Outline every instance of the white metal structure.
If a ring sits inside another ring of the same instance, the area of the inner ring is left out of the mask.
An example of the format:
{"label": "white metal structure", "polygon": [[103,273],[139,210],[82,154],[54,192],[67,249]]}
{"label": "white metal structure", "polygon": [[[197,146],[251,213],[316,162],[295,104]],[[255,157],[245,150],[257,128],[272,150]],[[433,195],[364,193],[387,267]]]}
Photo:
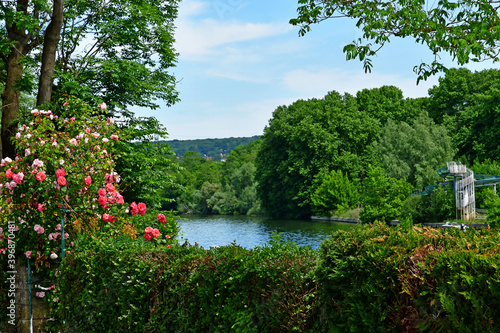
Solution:
{"label": "white metal structure", "polygon": [[475,220],[475,201],[474,178],[474,172],[460,163],[452,162],[448,162],[447,165],[450,175],[454,176],[455,199],[456,205],[456,218],[466,221]]}

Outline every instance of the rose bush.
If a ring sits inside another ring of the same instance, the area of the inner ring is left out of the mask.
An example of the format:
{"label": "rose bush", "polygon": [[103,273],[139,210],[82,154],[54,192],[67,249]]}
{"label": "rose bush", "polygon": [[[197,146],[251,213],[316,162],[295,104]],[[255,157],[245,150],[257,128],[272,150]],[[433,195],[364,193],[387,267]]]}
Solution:
{"label": "rose bush", "polygon": [[[150,216],[145,216],[147,206],[143,203],[127,205],[119,191],[120,176],[114,171],[114,143],[120,139],[120,133],[113,120],[105,116],[106,105],[102,102],[95,111],[75,99],[64,103],[62,109],[56,113],[51,111],[33,110],[26,123],[19,126],[14,140],[19,153],[15,159],[5,158],[0,163],[5,171],[0,177],[2,224],[3,228],[0,234],[0,248],[6,248],[8,239],[4,236],[10,225],[15,231],[15,237],[17,258],[26,259],[28,255],[37,270],[41,271],[59,265],[61,258],[61,240],[63,236],[66,241],[66,251],[69,251],[78,233],[114,236],[125,233],[135,238],[137,233],[144,231],[144,224],[151,224]],[[175,221],[170,219],[166,233],[175,235],[176,231]],[[62,217],[65,217],[64,233],[61,229]]]}

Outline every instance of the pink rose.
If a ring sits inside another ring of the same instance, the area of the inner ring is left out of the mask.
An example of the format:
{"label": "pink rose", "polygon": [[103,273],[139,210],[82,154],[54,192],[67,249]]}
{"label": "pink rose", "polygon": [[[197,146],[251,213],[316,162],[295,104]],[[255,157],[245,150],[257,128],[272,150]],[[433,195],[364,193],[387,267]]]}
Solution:
{"label": "pink rose", "polygon": [[44,204],[38,203],[38,210],[41,212],[43,212]]}
{"label": "pink rose", "polygon": [[170,239],[172,237],[168,235],[165,236],[166,239]]}
{"label": "pink rose", "polygon": [[36,296],[40,298],[43,298],[45,296],[45,292],[41,291],[42,292],[36,292]]}
{"label": "pink rose", "polygon": [[146,241],[151,241],[151,234],[148,233],[144,235],[144,239],[148,240]]}
{"label": "pink rose", "polygon": [[110,183],[106,184],[106,189],[110,192],[111,192],[115,191],[115,187]]}
{"label": "pink rose", "polygon": [[157,218],[159,222],[164,224],[166,223],[166,219],[165,215],[161,214],[159,214],[158,213]]}
{"label": "pink rose", "polygon": [[98,201],[101,206],[105,206],[107,203],[107,198],[104,196],[99,196],[99,197]]}
{"label": "pink rose", "polygon": [[89,176],[88,175],[85,179],[85,184],[88,186],[90,186],[92,182],[92,178]]}
{"label": "pink rose", "polygon": [[122,195],[118,193],[116,196],[116,203],[118,204],[122,204],[123,206],[124,202],[124,199]]}
{"label": "pink rose", "polygon": [[98,191],[98,195],[101,196],[105,196],[106,194],[106,189],[102,188],[101,187]]}
{"label": "pink rose", "polygon": [[113,135],[115,134],[111,135],[111,139],[115,141],[117,141],[119,139],[118,135]]}
{"label": "pink rose", "polygon": [[10,179],[11,178],[15,175],[14,174],[11,169],[12,168],[10,168],[6,170],[5,174],[6,178]]}
{"label": "pink rose", "polygon": [[46,176],[44,172],[42,171],[40,172],[38,172],[35,177],[37,181],[41,181],[45,180]]}
{"label": "pink rose", "polygon": [[105,102],[104,102],[100,104],[98,104],[98,108],[103,111],[107,109],[107,106]]}
{"label": "pink rose", "polygon": [[138,213],[139,212],[138,209],[137,204],[134,202],[130,204],[131,212],[130,210],[132,216],[133,215],[134,215]]}
{"label": "pink rose", "polygon": [[39,234],[43,234],[44,232],[44,228],[41,226],[37,224],[34,227],[34,231],[38,233]]}
{"label": "pink rose", "polygon": [[67,184],[66,178],[63,176],[59,176],[57,179],[57,183],[61,186],[66,186]]}
{"label": "pink rose", "polygon": [[150,227],[146,227],[148,228],[145,228],[145,233],[151,233],[153,230],[154,229]]}
{"label": "pink rose", "polygon": [[16,184],[20,185],[21,184],[24,177],[24,173],[20,172],[21,173],[15,174],[13,176],[13,180]]}
{"label": "pink rose", "polygon": [[31,257],[32,251],[26,251],[25,254],[28,259],[32,258]]}
{"label": "pink rose", "polygon": [[156,238],[160,235],[160,231],[156,228],[154,228],[152,232],[151,232],[153,237]]}
{"label": "pink rose", "polygon": [[110,174],[105,174],[105,179],[107,183],[112,183],[113,179],[113,176]]}
{"label": "pink rose", "polygon": [[137,206],[138,210],[140,215],[144,215],[146,211],[146,205],[143,203],[139,203]]}
{"label": "pink rose", "polygon": [[59,177],[65,177],[66,175],[66,173],[64,169],[62,168],[58,169],[56,172],[56,176]]}

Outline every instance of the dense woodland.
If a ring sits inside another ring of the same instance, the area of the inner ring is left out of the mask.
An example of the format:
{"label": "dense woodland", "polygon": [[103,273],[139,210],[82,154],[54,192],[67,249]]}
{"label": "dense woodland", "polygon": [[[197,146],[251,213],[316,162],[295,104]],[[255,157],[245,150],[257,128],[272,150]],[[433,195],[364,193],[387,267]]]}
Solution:
{"label": "dense woodland", "polygon": [[258,135],[250,137],[225,138],[207,139],[179,140],[174,140],[160,141],[161,144],[167,143],[177,156],[181,156],[188,151],[193,151],[198,153],[205,158],[213,159],[215,161],[225,160],[228,154],[236,147],[240,145],[245,145],[260,138]]}
{"label": "dense woodland", "polygon": [[[183,213],[226,214],[267,214],[276,218],[307,218],[312,215],[359,215],[364,222],[379,220],[386,221],[397,218],[412,222],[437,221],[455,217],[453,192],[447,187],[440,187],[428,196],[410,195],[425,187],[443,182],[435,170],[446,166],[447,161],[458,161],[472,168],[476,173],[500,175],[499,120],[500,70],[473,72],[463,69],[452,69],[430,90],[428,98],[405,98],[399,88],[391,86],[363,90],[354,95],[331,92],[321,99],[299,100],[288,106],[278,106],[261,139],[234,149],[223,163],[203,159],[201,155],[192,151],[185,152],[179,162],[180,170],[175,179],[182,186],[165,194],[175,201],[167,206]],[[477,189],[477,206],[495,211],[498,201],[491,188]]]}

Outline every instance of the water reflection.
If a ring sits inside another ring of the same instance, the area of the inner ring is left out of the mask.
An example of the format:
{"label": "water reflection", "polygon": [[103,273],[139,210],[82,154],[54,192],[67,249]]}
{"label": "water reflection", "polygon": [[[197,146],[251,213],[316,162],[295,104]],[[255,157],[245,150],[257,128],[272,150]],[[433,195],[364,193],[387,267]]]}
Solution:
{"label": "water reflection", "polygon": [[275,220],[259,217],[237,216],[184,216],[179,222],[181,233],[181,239],[186,240],[192,244],[197,243],[205,248],[212,246],[219,246],[228,245],[234,242],[236,244],[246,248],[251,248],[257,246],[261,246],[267,243],[275,232],[279,233],[284,239],[292,241],[301,246],[309,246],[313,248],[318,248],[320,243],[329,236],[339,230],[349,230],[355,226],[352,224],[322,221],[282,220]]}

